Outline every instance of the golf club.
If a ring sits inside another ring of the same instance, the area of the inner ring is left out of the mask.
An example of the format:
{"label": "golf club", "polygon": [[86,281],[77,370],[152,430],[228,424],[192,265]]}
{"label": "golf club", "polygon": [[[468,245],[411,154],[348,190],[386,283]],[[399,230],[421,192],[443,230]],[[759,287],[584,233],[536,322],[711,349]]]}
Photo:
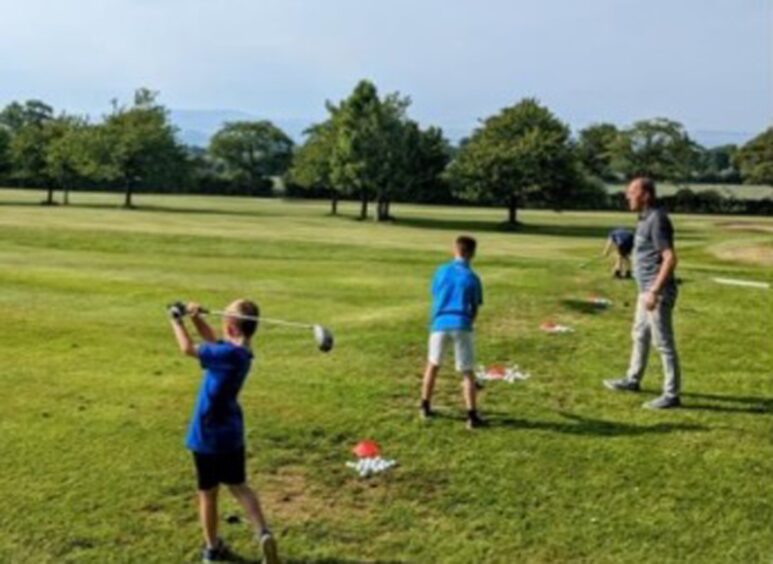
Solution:
{"label": "golf club", "polygon": [[604,255],[600,255],[585,262],[578,266],[579,269],[584,269],[586,268],[590,265],[596,262],[605,258],[607,257]]}
{"label": "golf club", "polygon": [[248,320],[280,326],[304,329],[311,329],[315,340],[320,351],[325,352],[331,351],[334,345],[334,338],[332,332],[327,328],[318,324],[312,324],[268,318],[261,316],[252,316],[242,315],[224,311],[209,310],[202,308],[201,313],[205,315],[212,315],[222,317],[228,317]]}

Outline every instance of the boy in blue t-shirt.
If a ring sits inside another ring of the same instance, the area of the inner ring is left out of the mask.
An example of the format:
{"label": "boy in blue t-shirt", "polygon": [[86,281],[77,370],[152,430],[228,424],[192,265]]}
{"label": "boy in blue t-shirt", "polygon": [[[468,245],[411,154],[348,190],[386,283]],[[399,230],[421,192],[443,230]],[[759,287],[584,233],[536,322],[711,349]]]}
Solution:
{"label": "boy in blue t-shirt", "polygon": [[465,236],[461,236],[456,239],[453,249],[454,259],[438,268],[434,276],[431,289],[432,299],[431,322],[428,359],[423,380],[420,414],[425,419],[432,416],[431,399],[436,378],[440,367],[445,346],[449,341],[453,342],[455,355],[456,370],[463,375],[463,395],[467,410],[467,426],[470,430],[485,424],[478,414],[476,408],[476,386],[474,373],[475,361],[473,333],[473,324],[483,300],[482,284],[479,278],[473,271],[470,264],[475,255],[477,245],[475,239]]}
{"label": "boy in blue t-shirt", "polygon": [[[168,308],[173,330],[181,352],[198,359],[204,372],[185,442],[187,448],[192,451],[197,474],[200,520],[206,545],[202,553],[203,562],[225,561],[233,556],[217,535],[218,522],[217,501],[219,485],[224,483],[243,508],[254,527],[262,549],[265,562],[278,563],[276,543],[268,528],[256,494],[246,483],[245,472],[244,428],[242,411],[236,399],[249,372],[253,355],[250,348],[250,340],[257,329],[258,305],[246,300],[237,300],[227,307],[222,326],[223,339],[218,341],[213,330],[201,316],[202,308],[197,304],[176,304]],[[183,321],[186,314],[190,315],[194,326],[204,342],[195,347]]]}

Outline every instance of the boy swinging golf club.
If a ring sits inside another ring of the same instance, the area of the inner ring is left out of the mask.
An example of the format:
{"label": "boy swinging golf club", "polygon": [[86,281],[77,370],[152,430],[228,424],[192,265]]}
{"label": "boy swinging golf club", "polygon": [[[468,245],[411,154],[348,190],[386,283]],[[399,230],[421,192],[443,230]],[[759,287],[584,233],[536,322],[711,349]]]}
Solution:
{"label": "boy swinging golf club", "polygon": [[[275,564],[279,562],[276,543],[269,530],[256,494],[246,483],[243,415],[237,399],[240,390],[249,373],[252,357],[250,342],[259,325],[255,318],[260,314],[257,305],[247,300],[236,300],[227,307],[222,324],[222,340],[218,340],[213,330],[202,317],[202,308],[196,303],[176,303],[168,307],[172,328],[181,352],[198,360],[204,370],[204,374],[185,442],[188,449],[192,451],[197,474],[200,521],[205,542],[201,557],[204,562],[229,561],[233,556],[217,534],[218,524],[217,499],[220,484],[225,484],[244,510],[254,528],[263,553],[264,563]],[[190,315],[193,324],[204,343],[195,346],[184,324],[185,315]]]}
{"label": "boy swinging golf club", "polygon": [[484,422],[478,415],[476,408],[475,358],[473,336],[473,324],[479,308],[483,302],[483,293],[481,281],[471,268],[470,264],[475,255],[477,245],[475,239],[465,236],[461,236],[456,239],[453,250],[454,259],[436,270],[431,286],[432,300],[431,323],[428,359],[423,379],[420,414],[423,419],[432,418],[431,401],[435,382],[441,363],[445,346],[450,341],[454,346],[456,369],[463,377],[463,395],[467,410],[467,428],[472,429],[482,426]]}

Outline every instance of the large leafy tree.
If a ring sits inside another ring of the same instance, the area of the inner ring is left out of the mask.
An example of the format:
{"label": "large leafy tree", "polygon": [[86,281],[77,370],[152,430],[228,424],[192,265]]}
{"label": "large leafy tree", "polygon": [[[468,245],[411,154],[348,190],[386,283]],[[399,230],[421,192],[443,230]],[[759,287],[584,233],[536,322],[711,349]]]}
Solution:
{"label": "large leafy tree", "polygon": [[13,134],[30,125],[39,126],[54,118],[54,112],[51,106],[39,100],[28,100],[23,103],[17,102],[13,102],[7,105],[0,113],[0,126],[3,126]]}
{"label": "large leafy tree", "polygon": [[[82,162],[88,159],[88,148],[87,141],[90,126],[84,119],[73,116],[63,116],[50,122],[47,126],[55,132],[47,146],[45,154],[45,174],[50,180],[49,187],[58,186],[63,192],[63,204],[69,204],[69,191],[82,176],[80,172]],[[49,198],[53,197],[49,192]]]}
{"label": "large leafy tree", "polygon": [[330,177],[333,184],[340,187],[344,190],[358,195],[361,202],[360,219],[367,218],[368,204],[371,197],[379,192],[380,184],[384,177],[384,111],[375,86],[370,81],[361,81],[347,99],[343,100],[332,118],[335,137],[330,159]]}
{"label": "large leafy tree", "polygon": [[331,177],[331,159],[335,137],[335,131],[332,118],[323,122],[313,125],[305,131],[306,141],[295,151],[291,168],[288,175],[290,182],[310,191],[328,193],[331,198],[331,215],[337,215],[337,208],[340,192],[333,183]]}
{"label": "large leafy tree", "polygon": [[586,171],[600,179],[611,180],[616,177],[612,166],[613,148],[620,133],[615,125],[608,123],[599,123],[591,125],[580,131],[576,146],[578,159]]}
{"label": "large leafy tree", "polygon": [[534,99],[524,99],[516,105],[506,108],[494,116],[487,118],[460,149],[448,172],[456,193],[461,197],[476,202],[506,205],[508,210],[508,225],[517,225],[517,210],[530,200],[558,203],[569,195],[577,178],[576,163],[568,127]]}
{"label": "large leafy tree", "polygon": [[773,127],[771,127],[742,146],[736,155],[735,159],[745,183],[763,184],[773,185]]}
{"label": "large leafy tree", "polygon": [[613,166],[626,177],[647,176],[659,180],[667,180],[681,182],[689,180],[697,168],[700,156],[700,147],[691,139],[680,122],[662,118],[638,121],[619,135],[612,148]]}
{"label": "large leafy tree", "polygon": [[157,102],[157,93],[144,88],[136,91],[133,104],[129,107],[121,107],[114,103],[113,110],[102,123],[92,128],[79,139],[79,150],[85,153],[76,160],[78,173],[95,180],[118,183],[124,187],[124,207],[133,208],[133,192],[138,185],[155,186],[179,182],[187,163],[184,149],[175,138],[176,129],[169,122],[167,109]]}
{"label": "large leafy tree", "polygon": [[270,177],[285,174],[291,163],[293,151],[293,142],[283,131],[268,121],[240,121],[228,123],[212,137],[209,147],[209,152],[215,159],[219,159],[225,166],[227,176],[239,182],[247,182],[254,192],[258,192],[261,186],[270,181]]}

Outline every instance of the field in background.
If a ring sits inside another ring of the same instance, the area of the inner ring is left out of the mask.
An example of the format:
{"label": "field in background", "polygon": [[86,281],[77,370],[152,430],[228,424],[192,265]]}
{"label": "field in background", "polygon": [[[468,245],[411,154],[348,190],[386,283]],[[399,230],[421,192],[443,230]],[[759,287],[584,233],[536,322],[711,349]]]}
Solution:
{"label": "field in background", "polygon": [[[686,184],[685,186],[695,193],[714,191],[727,198],[732,198],[744,200],[761,200],[766,198],[773,199],[773,186],[761,185],[733,184]],[[683,187],[672,184],[664,183],[658,183],[658,194],[662,196],[672,196]],[[626,186],[623,184],[607,184],[607,189],[610,194],[614,194],[624,191]]]}
{"label": "field in background", "polygon": [[[342,204],[343,217],[327,218],[327,204],[233,198],[139,195],[137,211],[119,210],[117,195],[75,194],[78,206],[42,208],[40,193],[0,190],[0,350],[4,359],[0,403],[0,562],[176,562],[196,560],[200,541],[193,500],[192,464],[181,443],[200,377],[196,363],[177,354],[164,313],[163,304],[180,297],[218,306],[240,295],[256,298],[266,316],[323,322],[333,328],[339,343],[331,355],[318,354],[309,335],[273,328],[260,331],[256,364],[241,396],[248,425],[249,477],[259,490],[288,562],[557,562],[768,562],[773,548],[773,440],[773,355],[769,334],[773,292],[715,286],[712,275],[771,281],[773,218],[675,216],[682,283],[675,323],[684,367],[685,409],[663,414],[638,408],[658,391],[661,372],[654,356],[642,395],[616,395],[601,388],[601,378],[621,375],[627,363],[634,284],[611,280],[606,266],[577,267],[600,252],[609,227],[634,224],[631,214],[523,212],[524,228],[515,234],[499,230],[504,211],[395,205],[396,224],[354,221],[355,204]],[[422,425],[416,411],[425,344],[429,278],[460,231],[477,236],[486,299],[477,331],[478,356],[482,362],[515,362],[534,376],[523,384],[491,383],[482,394],[481,406],[492,427],[472,434],[464,429],[458,378],[446,370],[438,384],[439,419]],[[400,466],[389,473],[363,481],[344,465],[354,442],[373,437]],[[257,556],[244,524],[223,524],[222,535],[247,559]],[[547,336],[537,329],[546,319],[574,326],[574,334]],[[593,294],[610,298],[614,305],[607,311],[590,310],[583,301]],[[239,513],[228,499],[221,516]]]}

